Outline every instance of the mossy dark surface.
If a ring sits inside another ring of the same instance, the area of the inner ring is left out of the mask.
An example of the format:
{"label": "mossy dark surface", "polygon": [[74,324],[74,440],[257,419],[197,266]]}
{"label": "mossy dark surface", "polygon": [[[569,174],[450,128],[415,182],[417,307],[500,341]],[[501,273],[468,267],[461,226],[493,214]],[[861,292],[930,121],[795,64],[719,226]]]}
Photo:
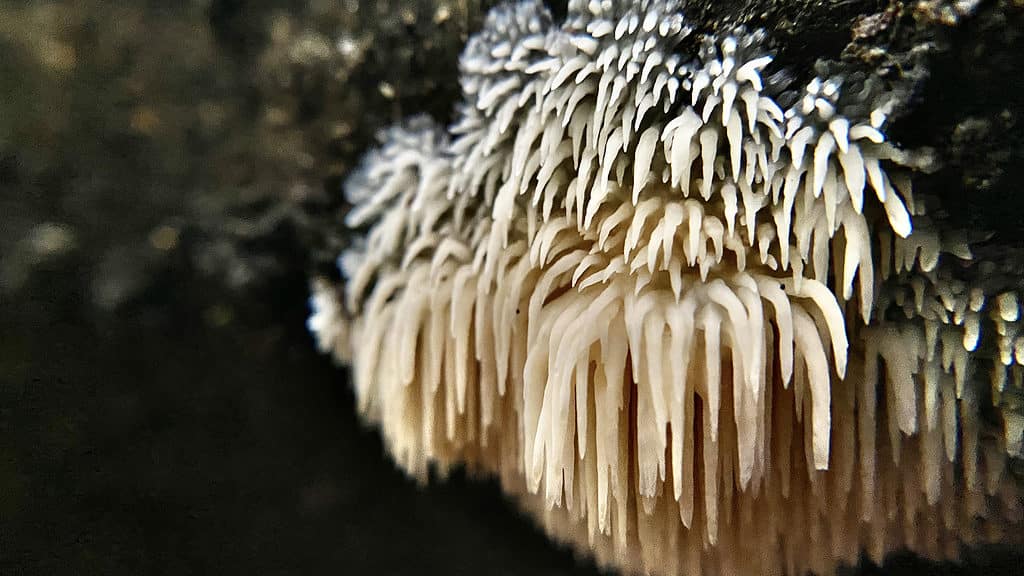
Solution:
{"label": "mossy dark surface", "polygon": [[[493,1],[203,0],[176,3],[32,2],[11,0],[0,5],[0,408],[0,574],[224,573],[229,574],[551,574],[596,572],[549,542],[503,498],[494,483],[457,477],[421,488],[393,469],[376,432],[359,424],[344,375],[316,352],[304,328],[307,277],[312,270],[327,270],[341,245],[339,183],[381,127],[418,111],[446,120],[458,95],[456,56]],[[935,14],[880,2],[750,2],[732,5],[695,1],[692,13],[708,30],[737,21],[773,29],[788,47],[781,56],[796,67],[823,53],[859,66],[880,66],[879,48],[891,62],[907,63],[917,42],[941,41],[927,82],[896,129],[907,143],[939,149],[945,171],[929,178],[948,196],[951,222],[996,232],[987,251],[1002,262],[1017,262],[1023,210],[1019,205],[1021,95],[1020,6],[985,1],[977,18],[938,23],[949,3],[925,2]],[[862,574],[1020,574],[1021,551],[972,551],[964,567],[938,566],[899,556],[884,567],[860,568]]]}

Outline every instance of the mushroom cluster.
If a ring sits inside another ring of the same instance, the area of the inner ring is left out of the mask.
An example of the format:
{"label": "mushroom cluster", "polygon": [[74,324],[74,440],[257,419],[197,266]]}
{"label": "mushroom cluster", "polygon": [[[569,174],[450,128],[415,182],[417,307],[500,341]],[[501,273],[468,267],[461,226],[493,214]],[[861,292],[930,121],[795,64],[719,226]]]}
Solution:
{"label": "mushroom cluster", "polygon": [[971,369],[990,301],[997,300],[1002,367],[1024,359],[1024,339],[1015,340],[1019,311],[1013,294],[986,299],[983,291],[946,275],[940,261],[971,258],[968,245],[930,225],[923,200],[911,192],[911,155],[887,142],[885,124],[893,103],[878,79],[820,63],[815,77],[800,86],[789,71],[775,68],[768,34],[739,28],[714,34],[694,32],[676,0],[572,0],[564,23],[556,24],[540,0],[529,0],[494,9],[459,61],[464,99],[448,129],[420,116],[388,130],[344,186],[356,239],[339,260],[345,282],[341,290],[316,282],[310,326],[323,349],[350,366],[361,412],[380,426],[394,460],[416,477],[458,466],[500,476],[504,489],[534,511],[554,537],[574,542],[606,564],[661,574],[689,574],[827,571],[867,550],[874,559],[905,547],[933,557],[954,557],[962,544],[1001,539],[1020,515],[1018,491],[1001,477],[1010,455],[1020,455],[1023,420],[1008,413],[1001,435],[985,424]]}

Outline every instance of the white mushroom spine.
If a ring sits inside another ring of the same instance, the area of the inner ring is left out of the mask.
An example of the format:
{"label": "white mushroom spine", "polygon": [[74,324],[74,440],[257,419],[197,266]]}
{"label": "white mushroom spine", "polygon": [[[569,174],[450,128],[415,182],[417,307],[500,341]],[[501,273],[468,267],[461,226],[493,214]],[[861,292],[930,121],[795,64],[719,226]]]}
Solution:
{"label": "white mushroom spine", "polygon": [[[573,1],[566,21],[558,26],[538,0],[497,8],[467,46],[460,63],[464,100],[447,131],[422,116],[389,130],[344,187],[352,209],[346,224],[366,232],[340,259],[345,297],[318,283],[309,325],[323,347],[351,366],[360,408],[381,427],[396,461],[416,476],[462,464],[494,474],[544,521],[553,535],[576,542],[610,564],[665,574],[826,570],[866,549],[875,557],[906,547],[934,557],[955,557],[959,545],[992,536],[977,520],[1019,513],[1000,478],[1006,452],[1020,456],[1024,420],[1007,417],[1004,438],[983,434],[971,368],[987,310],[985,297],[939,274],[939,258],[970,257],[964,246],[946,246],[910,193],[908,173],[883,132],[888,101],[844,75],[814,78],[803,88],[772,84],[773,59],[766,33],[741,29],[715,36],[694,34],[675,0]],[[1024,361],[1017,297],[1009,292],[992,309],[1003,367]]]}

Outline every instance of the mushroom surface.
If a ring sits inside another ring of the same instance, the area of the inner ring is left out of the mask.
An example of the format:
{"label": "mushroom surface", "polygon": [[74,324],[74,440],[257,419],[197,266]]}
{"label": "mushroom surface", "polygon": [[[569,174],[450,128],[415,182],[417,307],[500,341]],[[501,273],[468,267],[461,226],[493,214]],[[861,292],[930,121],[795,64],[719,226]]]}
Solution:
{"label": "mushroom surface", "polygon": [[[876,560],[899,548],[942,559],[955,557],[961,545],[1010,539],[1020,517],[1020,490],[1002,474],[1011,458],[1020,456],[1024,417],[1009,409],[986,419],[982,400],[1002,391],[1024,357],[1016,293],[989,294],[952,274],[947,263],[970,260],[970,248],[929,220],[927,192],[911,190],[914,156],[888,141],[885,124],[894,102],[880,79],[821,63],[808,83],[775,66],[768,34],[739,27],[713,34],[694,32],[677,0],[573,0],[564,23],[557,23],[539,0],[495,8],[460,60],[463,99],[450,128],[420,116],[388,129],[344,186],[356,239],[340,259],[344,286],[315,282],[310,326],[322,348],[351,368],[360,411],[380,428],[398,465],[419,478],[457,466],[501,477],[503,488],[539,517],[550,534],[618,568],[661,574],[826,573],[866,551]],[[997,363],[982,355],[981,334],[993,331]],[[977,364],[994,367],[992,380],[978,376]]]}

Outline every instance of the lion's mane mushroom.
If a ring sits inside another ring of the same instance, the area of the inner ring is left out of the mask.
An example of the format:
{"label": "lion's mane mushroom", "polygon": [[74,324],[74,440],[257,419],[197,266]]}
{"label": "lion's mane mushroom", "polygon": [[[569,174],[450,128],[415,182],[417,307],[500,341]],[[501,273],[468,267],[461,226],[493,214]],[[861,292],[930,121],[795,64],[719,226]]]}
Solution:
{"label": "lion's mane mushroom", "polygon": [[[1020,450],[1020,423],[1007,416],[1006,438],[984,427],[970,371],[986,309],[984,294],[946,275],[939,259],[970,258],[969,250],[929,225],[922,199],[911,195],[909,154],[891,146],[883,130],[892,102],[878,79],[816,67],[820,74],[801,87],[774,66],[767,34],[740,28],[714,35],[693,33],[676,0],[574,1],[560,26],[537,0],[494,9],[460,59],[463,102],[450,129],[419,116],[387,131],[344,186],[353,207],[346,224],[363,232],[340,259],[344,294],[317,283],[310,327],[339,360],[351,365],[359,407],[382,431],[397,463],[418,477],[458,465],[501,476],[504,488],[536,513],[550,532],[616,566],[665,574],[827,570],[867,549],[875,559],[899,547],[948,558],[964,543],[1002,538],[1003,523],[1020,515],[1014,489],[999,479],[1009,451]],[[999,299],[1002,340],[1018,317],[1017,303]],[[1021,358],[1013,330],[1003,361]]]}

